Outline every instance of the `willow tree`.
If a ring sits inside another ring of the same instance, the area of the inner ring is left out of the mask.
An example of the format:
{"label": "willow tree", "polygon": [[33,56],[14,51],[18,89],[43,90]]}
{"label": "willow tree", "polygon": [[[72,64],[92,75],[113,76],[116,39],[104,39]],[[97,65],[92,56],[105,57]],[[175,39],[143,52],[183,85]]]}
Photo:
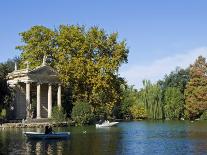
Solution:
{"label": "willow tree", "polygon": [[162,119],[163,117],[163,104],[161,98],[162,100],[162,91],[159,85],[157,84],[151,84],[150,81],[146,80],[144,80],[143,83],[144,87],[140,92],[140,96],[145,105],[145,110],[146,108],[148,118],[157,119]]}
{"label": "willow tree", "polygon": [[164,106],[165,118],[174,119],[178,119],[182,116],[182,112],[184,108],[184,97],[180,90],[178,89],[180,88],[174,87],[168,87],[165,92],[164,95],[164,104],[165,104]]}
{"label": "willow tree", "polygon": [[191,119],[193,119],[200,116],[206,109],[207,111],[207,94],[206,96],[207,90],[207,65],[205,57],[199,56],[193,65],[190,66],[190,80],[187,85],[185,92],[186,111],[186,116]]}
{"label": "willow tree", "polygon": [[21,57],[23,65],[23,61],[29,61],[32,68],[40,64],[44,55],[49,56],[49,62],[56,68],[59,73],[60,79],[65,86],[69,86],[72,90],[73,94],[73,101],[82,100],[89,102],[93,106],[95,110],[102,109],[108,114],[110,114],[115,105],[120,101],[120,84],[123,83],[123,79],[118,76],[118,71],[121,64],[127,62],[128,51],[125,41],[118,41],[118,33],[107,34],[104,30],[97,27],[92,27],[87,29],[83,26],[75,26],[61,25],[56,30],[52,30],[42,26],[34,26],[29,30],[20,34],[22,37],[22,41],[26,44],[16,47],[22,51]]}

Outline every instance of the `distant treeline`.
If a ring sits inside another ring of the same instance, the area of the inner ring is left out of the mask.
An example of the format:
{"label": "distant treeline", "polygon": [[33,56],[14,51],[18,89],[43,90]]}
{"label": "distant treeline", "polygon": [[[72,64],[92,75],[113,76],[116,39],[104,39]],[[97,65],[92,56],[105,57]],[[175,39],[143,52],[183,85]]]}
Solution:
{"label": "distant treeline", "polygon": [[176,70],[165,76],[164,80],[159,80],[157,83],[153,84],[150,81],[146,80],[143,81],[143,87],[139,92],[131,86],[123,87],[123,98],[120,106],[122,117],[127,119],[128,118],[138,119],[142,118],[155,119],[206,119],[207,113],[207,66],[206,59],[200,55],[196,60],[194,64],[191,65],[186,69],[177,68]]}

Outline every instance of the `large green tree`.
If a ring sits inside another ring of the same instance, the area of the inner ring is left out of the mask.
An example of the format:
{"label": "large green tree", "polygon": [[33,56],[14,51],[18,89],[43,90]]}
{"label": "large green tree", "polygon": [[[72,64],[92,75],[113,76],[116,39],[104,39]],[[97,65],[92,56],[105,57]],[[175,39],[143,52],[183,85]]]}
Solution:
{"label": "large green tree", "polygon": [[194,64],[190,66],[190,80],[187,85],[187,87],[185,91],[186,112],[186,116],[191,119],[192,119],[199,117],[206,109],[207,111],[207,94],[206,96],[207,90],[207,65],[205,57],[199,56],[196,60]]}
{"label": "large green tree", "polygon": [[23,45],[16,47],[22,51],[21,58],[21,64],[24,64],[25,61],[29,61],[32,68],[41,64],[43,56],[46,55],[49,59],[49,63],[56,68],[60,75],[60,79],[64,85],[71,88],[73,93],[73,101],[81,100],[89,102],[93,107],[95,112],[99,109],[104,109],[108,115],[112,113],[113,108],[119,103],[121,90],[119,86],[123,83],[123,79],[118,76],[118,71],[121,64],[127,62],[128,51],[125,41],[118,41],[118,33],[107,34],[104,30],[97,27],[92,27],[87,29],[83,26],[74,26],[62,25],[54,30],[41,26],[35,26],[27,31],[20,34],[24,43]]}

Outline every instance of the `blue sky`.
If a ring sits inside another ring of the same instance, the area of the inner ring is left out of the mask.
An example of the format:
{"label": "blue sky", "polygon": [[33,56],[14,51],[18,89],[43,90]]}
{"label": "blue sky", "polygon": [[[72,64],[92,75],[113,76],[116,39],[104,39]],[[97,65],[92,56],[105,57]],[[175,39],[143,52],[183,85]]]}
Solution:
{"label": "blue sky", "polygon": [[20,45],[21,41],[18,33],[28,30],[32,26],[37,25],[41,25],[52,28],[58,27],[61,24],[76,24],[85,25],[88,27],[95,25],[105,29],[109,33],[116,31],[119,33],[119,40],[126,39],[128,47],[130,51],[128,59],[128,64],[122,66],[120,70],[120,75],[126,78],[129,83],[139,89],[143,79],[149,79],[155,81],[162,78],[177,66],[186,67],[195,60],[198,55],[207,56],[207,1],[203,0],[196,1],[194,0],[133,0],[128,1],[120,0],[106,0],[102,1],[94,0],[83,1],[77,0],[75,1],[65,0],[6,0],[0,2],[0,63],[8,59],[20,54],[20,52],[15,50],[15,46]]}

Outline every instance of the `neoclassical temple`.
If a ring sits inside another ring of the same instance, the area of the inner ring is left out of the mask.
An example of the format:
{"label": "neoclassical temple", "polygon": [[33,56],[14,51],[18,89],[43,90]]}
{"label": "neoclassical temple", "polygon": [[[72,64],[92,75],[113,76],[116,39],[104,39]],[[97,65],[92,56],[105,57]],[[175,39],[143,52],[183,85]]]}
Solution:
{"label": "neoclassical temple", "polygon": [[34,118],[34,117],[38,119],[41,118],[50,118],[52,113],[53,100],[54,96],[53,94],[56,89],[57,94],[55,102],[57,103],[57,106],[61,107],[61,85],[57,75],[57,72],[51,67],[46,64],[45,60],[44,58],[42,65],[32,69],[29,68],[29,63],[27,63],[27,68],[25,69],[18,70],[15,64],[15,69],[13,72],[9,73],[7,77],[9,86],[13,88],[15,93],[13,110],[13,114],[15,119],[23,119]]}

